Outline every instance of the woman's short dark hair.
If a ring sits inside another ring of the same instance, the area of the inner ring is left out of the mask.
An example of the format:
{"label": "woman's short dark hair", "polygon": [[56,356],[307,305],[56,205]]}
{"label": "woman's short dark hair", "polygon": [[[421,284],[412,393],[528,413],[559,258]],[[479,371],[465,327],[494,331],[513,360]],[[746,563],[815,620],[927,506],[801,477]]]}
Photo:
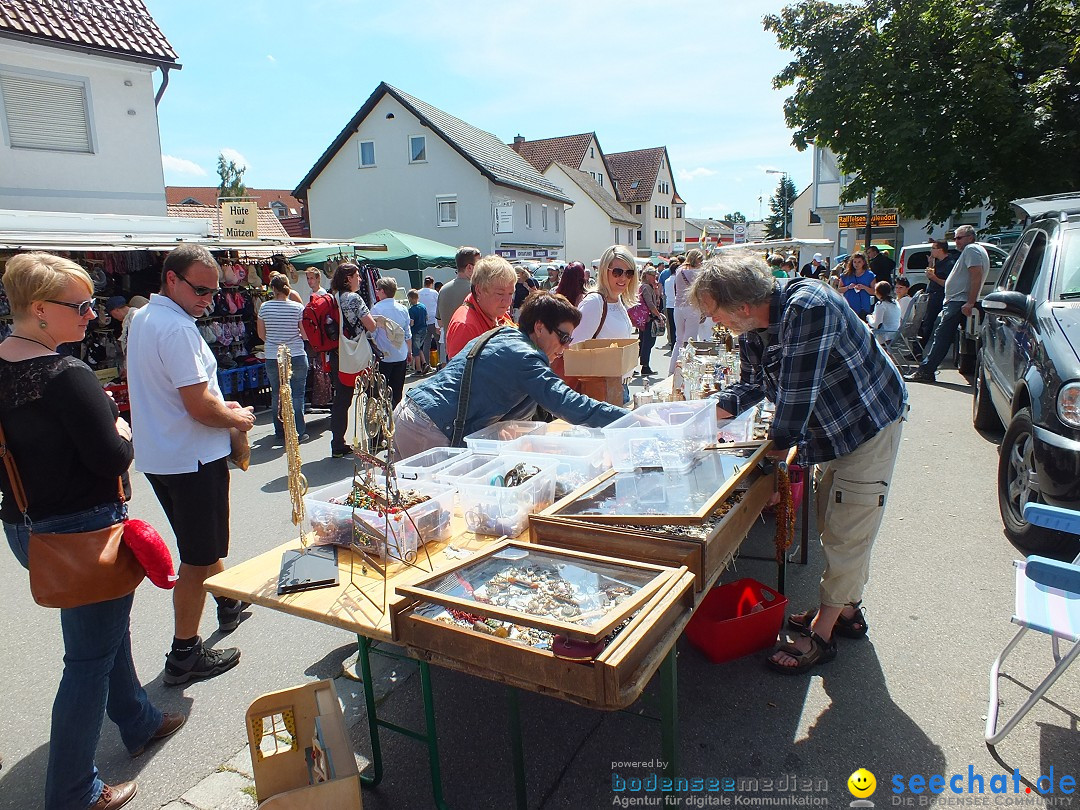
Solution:
{"label": "woman's short dark hair", "polygon": [[339,293],[349,291],[347,280],[353,271],[359,272],[359,266],[352,262],[342,262],[337,267],[332,278],[330,285],[330,290]]}
{"label": "woman's short dark hair", "polygon": [[581,321],[581,313],[564,295],[544,290],[537,290],[528,295],[521,308],[518,321],[520,330],[528,335],[532,334],[537,323],[541,323],[550,331],[556,331],[563,323],[570,322],[576,327]]}

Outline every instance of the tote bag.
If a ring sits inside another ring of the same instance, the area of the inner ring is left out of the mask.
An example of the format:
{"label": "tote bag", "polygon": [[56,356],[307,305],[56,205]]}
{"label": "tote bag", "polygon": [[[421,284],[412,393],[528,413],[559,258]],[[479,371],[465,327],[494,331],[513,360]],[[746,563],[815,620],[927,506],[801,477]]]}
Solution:
{"label": "tote bag", "polygon": [[[342,384],[351,387],[355,385],[356,378],[363,372],[370,368],[373,361],[373,353],[366,332],[362,331],[356,338],[347,338],[342,327],[339,334],[338,349],[338,367],[339,379]],[[340,311],[340,300],[338,300],[339,307]]]}

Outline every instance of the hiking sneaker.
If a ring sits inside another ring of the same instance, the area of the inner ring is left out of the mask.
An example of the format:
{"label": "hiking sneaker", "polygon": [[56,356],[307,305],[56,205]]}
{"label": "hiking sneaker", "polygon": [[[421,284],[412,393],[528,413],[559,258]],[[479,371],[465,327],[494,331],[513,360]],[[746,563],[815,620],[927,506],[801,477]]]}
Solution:
{"label": "hiking sneaker", "polygon": [[222,633],[229,633],[235,630],[240,624],[242,612],[248,609],[251,603],[237,600],[233,600],[233,606],[218,604],[217,611],[217,616],[219,624],[219,631]]}
{"label": "hiking sneaker", "polygon": [[174,651],[169,653],[166,659],[163,683],[170,686],[181,685],[191,681],[211,678],[223,673],[234,667],[240,661],[240,652],[237,648],[212,649],[200,641],[194,649],[181,656]]}

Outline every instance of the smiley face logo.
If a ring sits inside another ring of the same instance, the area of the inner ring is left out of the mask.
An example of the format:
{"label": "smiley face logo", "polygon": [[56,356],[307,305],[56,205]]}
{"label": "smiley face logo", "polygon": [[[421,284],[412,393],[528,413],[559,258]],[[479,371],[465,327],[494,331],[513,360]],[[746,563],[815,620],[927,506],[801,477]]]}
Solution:
{"label": "smiley face logo", "polygon": [[873,794],[876,788],[876,778],[870,771],[864,768],[860,768],[851,774],[847,783],[849,791],[856,798],[866,798]]}

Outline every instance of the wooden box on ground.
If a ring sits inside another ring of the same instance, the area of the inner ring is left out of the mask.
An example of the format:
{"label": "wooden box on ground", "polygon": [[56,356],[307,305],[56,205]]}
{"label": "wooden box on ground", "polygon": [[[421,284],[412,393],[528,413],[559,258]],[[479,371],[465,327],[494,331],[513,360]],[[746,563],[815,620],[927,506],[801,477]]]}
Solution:
{"label": "wooden box on ground", "polygon": [[[607,645],[584,660],[556,656],[555,652],[424,615],[433,603],[416,597],[417,589],[408,588],[408,596],[391,607],[394,636],[414,657],[534,692],[550,694],[581,705],[603,709],[625,708],[639,696],[652,673],[681,633],[693,610],[693,576],[684,568],[661,568],[657,586]],[[578,558],[586,565],[589,561],[634,565],[624,559],[562,552]]]}
{"label": "wooden box on ground", "polygon": [[[246,711],[246,724],[254,777],[261,810],[321,810],[362,810],[359,773],[334,686],[332,681],[325,680],[266,694],[255,700]],[[325,754],[334,769],[330,780],[312,784],[306,750],[311,747],[317,724],[320,728]]]}
{"label": "wooden box on ground", "polygon": [[621,379],[634,370],[638,363],[639,343],[635,338],[603,338],[583,341],[569,345],[563,355],[565,372],[568,376],[579,377],[616,377]]}

